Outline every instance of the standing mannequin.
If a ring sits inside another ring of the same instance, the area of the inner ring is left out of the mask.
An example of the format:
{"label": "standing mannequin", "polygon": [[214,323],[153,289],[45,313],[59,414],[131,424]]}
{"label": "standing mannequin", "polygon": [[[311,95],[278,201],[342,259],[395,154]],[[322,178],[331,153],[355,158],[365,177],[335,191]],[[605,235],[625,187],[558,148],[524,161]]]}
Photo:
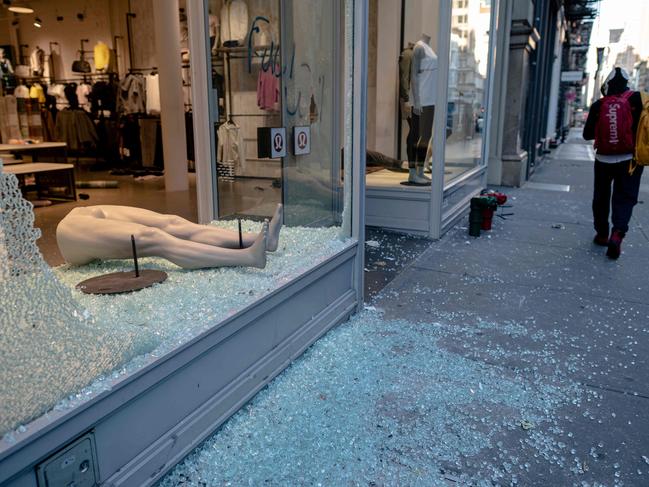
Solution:
{"label": "standing mannequin", "polygon": [[431,141],[435,109],[435,100],[437,89],[437,81],[438,63],[437,56],[430,46],[431,37],[423,33],[421,39],[414,45],[411,70],[411,86],[413,114],[419,115],[419,132],[416,147],[415,167],[410,166],[408,182],[412,184],[425,185],[431,184],[431,180],[424,175],[424,165],[430,141]]}
{"label": "standing mannequin", "polygon": [[419,130],[419,115],[413,113],[410,95],[411,77],[411,71],[414,43],[409,42],[407,47],[401,53],[399,59],[399,95],[402,117],[406,119],[408,123],[408,134],[406,140],[406,151],[409,168],[415,168],[416,152],[416,146]]}
{"label": "standing mannequin", "polygon": [[43,76],[45,64],[45,54],[43,50],[37,45],[30,55],[30,65],[31,75],[38,77]]}
{"label": "standing mannequin", "polygon": [[3,75],[13,74],[14,72],[12,65],[9,59],[5,57],[5,50],[2,48],[0,48],[0,73]]}
{"label": "standing mannequin", "polygon": [[2,48],[0,48],[0,77],[2,81],[2,86],[0,86],[0,94],[4,94],[2,88],[6,89],[15,87],[15,77],[13,68],[10,60],[5,57],[5,50]]}

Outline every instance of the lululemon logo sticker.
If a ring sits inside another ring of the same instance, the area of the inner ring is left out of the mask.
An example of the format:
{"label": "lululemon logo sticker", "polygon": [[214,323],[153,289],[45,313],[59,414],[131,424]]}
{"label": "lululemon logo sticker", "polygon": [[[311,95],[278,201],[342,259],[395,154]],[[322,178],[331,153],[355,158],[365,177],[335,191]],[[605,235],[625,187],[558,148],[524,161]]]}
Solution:
{"label": "lululemon logo sticker", "polygon": [[286,157],[286,132],[284,128],[272,128],[271,131],[271,157],[273,158]]}
{"label": "lululemon logo sticker", "polygon": [[310,126],[295,126],[294,129],[294,155],[303,155],[310,154]]}
{"label": "lululemon logo sticker", "polygon": [[298,136],[298,147],[301,149],[305,149],[307,144],[307,138],[306,133],[302,132],[300,132]]}

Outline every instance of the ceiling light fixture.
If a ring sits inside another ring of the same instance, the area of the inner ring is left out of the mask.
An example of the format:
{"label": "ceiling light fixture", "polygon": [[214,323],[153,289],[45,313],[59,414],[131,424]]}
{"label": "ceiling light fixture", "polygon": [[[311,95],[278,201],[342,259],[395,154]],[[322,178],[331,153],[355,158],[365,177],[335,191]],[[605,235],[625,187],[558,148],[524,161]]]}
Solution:
{"label": "ceiling light fixture", "polygon": [[12,5],[8,7],[8,10],[15,13],[25,14],[29,14],[34,13],[34,9],[31,8],[24,4],[12,4]]}
{"label": "ceiling light fixture", "polygon": [[38,17],[37,16],[34,20],[33,25],[38,28],[41,28],[42,26],[42,20]]}

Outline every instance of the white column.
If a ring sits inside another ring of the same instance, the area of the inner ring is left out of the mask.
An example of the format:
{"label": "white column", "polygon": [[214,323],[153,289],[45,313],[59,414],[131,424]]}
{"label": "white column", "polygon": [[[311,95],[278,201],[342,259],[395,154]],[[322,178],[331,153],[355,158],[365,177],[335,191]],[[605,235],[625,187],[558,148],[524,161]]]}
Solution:
{"label": "white column", "polygon": [[186,143],[180,48],[180,31],[179,8],[178,0],[166,0],[162,2],[157,2],[152,11],[154,19],[157,59],[159,75],[164,163],[165,175],[165,188],[167,192],[180,191],[187,191],[189,187],[186,147]]}

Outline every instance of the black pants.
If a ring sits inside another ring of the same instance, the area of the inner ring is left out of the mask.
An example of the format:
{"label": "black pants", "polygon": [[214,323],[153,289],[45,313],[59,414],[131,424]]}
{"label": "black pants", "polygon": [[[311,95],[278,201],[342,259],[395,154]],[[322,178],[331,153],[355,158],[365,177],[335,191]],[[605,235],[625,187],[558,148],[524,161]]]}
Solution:
{"label": "black pants", "polygon": [[420,116],[413,112],[407,120],[408,122],[409,129],[406,141],[406,148],[409,168],[414,168],[417,155],[417,144],[419,137],[419,124]]}
{"label": "black pants", "polygon": [[420,167],[425,165],[426,157],[430,141],[431,141],[435,114],[435,106],[424,106],[420,117],[419,126],[419,133],[416,150],[416,166]]}
{"label": "black pants", "polygon": [[[643,171],[643,167],[639,165],[631,176],[629,173],[630,161],[615,163],[603,163],[595,160],[594,194],[592,208],[593,208],[594,224],[596,232],[603,235],[609,233],[609,213],[611,217],[613,230],[618,230],[625,234],[628,230],[629,222],[632,215],[633,207],[637,204],[641,178]],[[611,199],[611,184],[613,188]],[[612,202],[612,214],[611,211],[611,200]]]}

